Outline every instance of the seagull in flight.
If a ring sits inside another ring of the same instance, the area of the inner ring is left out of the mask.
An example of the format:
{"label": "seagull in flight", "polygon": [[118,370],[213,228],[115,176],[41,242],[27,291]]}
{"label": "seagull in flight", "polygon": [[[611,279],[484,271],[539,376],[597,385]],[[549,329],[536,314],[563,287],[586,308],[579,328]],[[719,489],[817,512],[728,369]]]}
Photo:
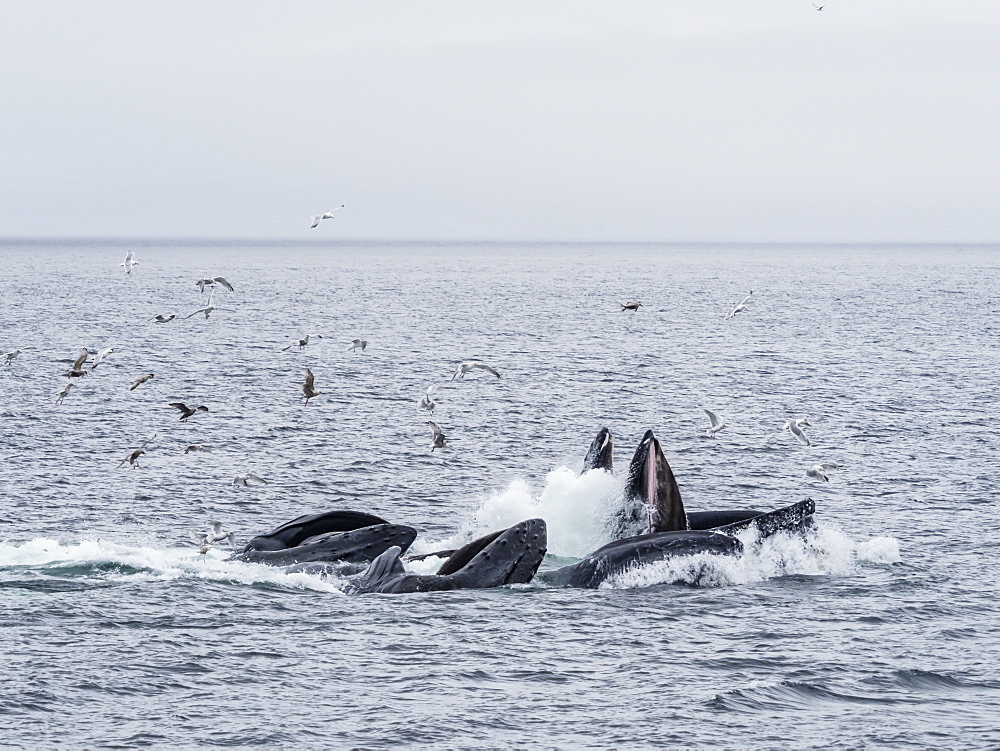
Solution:
{"label": "seagull in flight", "polygon": [[145,453],[144,449],[156,436],[155,432],[152,437],[148,439],[138,448],[130,452],[117,466],[117,468],[121,468],[127,461],[133,469],[138,468],[138,458]]}
{"label": "seagull in flight", "polygon": [[359,347],[363,352],[368,344],[367,340],[359,339],[353,339],[352,342],[351,351],[356,351]]}
{"label": "seagull in flight", "polygon": [[113,347],[102,350],[98,352],[91,367],[91,371],[97,368],[96,367],[104,362],[109,356],[118,351]]}
{"label": "seagull in flight", "polygon": [[85,376],[88,373],[81,368],[87,361],[89,359],[90,353],[87,348],[83,348],[78,356],[74,361],[70,369],[63,374],[64,375],[69,378],[77,378]]}
{"label": "seagull in flight", "polygon": [[323,220],[335,218],[334,212],[345,207],[345,205],[341,205],[322,214],[321,215],[312,217],[312,223],[310,228],[316,228]]}
{"label": "seagull in flight", "polygon": [[221,522],[215,521],[211,523],[211,529],[204,535],[200,535],[192,530],[189,534],[191,539],[199,548],[199,553],[203,555],[207,554],[208,550],[217,542],[228,540],[233,551],[237,553],[237,548],[235,542],[235,532],[223,532]]}
{"label": "seagull in flight", "polygon": [[840,468],[842,466],[838,464],[827,464],[816,464],[806,471],[806,475],[815,479],[821,479],[824,481],[828,482],[829,478],[826,473],[831,470]]}
{"label": "seagull in flight", "polygon": [[717,433],[726,428],[726,423],[720,420],[715,413],[709,410],[705,409],[703,411],[707,414],[711,422],[711,426],[707,431],[706,435],[711,438],[715,438]]}
{"label": "seagull in flight", "polygon": [[802,429],[802,426],[812,426],[806,419],[793,419],[785,422],[784,430],[789,430],[800,442],[807,446],[812,446],[811,442]]}
{"label": "seagull in flight", "polygon": [[322,394],[323,392],[316,390],[314,386],[314,375],[311,370],[307,367],[305,380],[301,389],[305,400],[304,404],[308,405],[310,399]]}
{"label": "seagull in flight", "polygon": [[469,361],[460,363],[451,380],[460,379],[464,379],[466,373],[475,370],[483,370],[492,374],[499,379],[501,376],[495,369],[479,361]]}
{"label": "seagull in flight", "polygon": [[234,292],[234,287],[224,278],[220,276],[217,276],[212,278],[204,278],[195,282],[195,286],[199,287],[201,293],[203,294],[206,287],[210,287],[214,290],[217,283],[230,292]]}
{"label": "seagull in flight", "polygon": [[140,385],[154,378],[154,373],[146,373],[136,379],[133,383],[129,390],[132,391],[136,389]]}
{"label": "seagull in flight", "polygon": [[62,389],[57,392],[56,404],[62,404],[65,397],[69,394],[72,389],[74,385],[71,381],[65,385]]}
{"label": "seagull in flight", "polygon": [[825,5],[821,6],[817,6],[814,2],[813,5],[813,6],[817,11],[821,11],[824,9]]}
{"label": "seagull in flight", "polygon": [[429,414],[433,414],[433,410],[437,406],[431,396],[432,392],[436,389],[436,385],[432,385],[427,388],[425,396],[420,399],[419,407],[428,411]]}
{"label": "seagull in flight", "polygon": [[435,448],[443,448],[447,443],[446,437],[440,427],[435,423],[428,420],[426,424],[430,426],[432,433],[432,441],[431,452],[433,452]]}
{"label": "seagull in flight", "polygon": [[18,357],[22,352],[24,350],[16,349],[2,354],[5,359],[5,365],[10,365],[12,361]]}
{"label": "seagull in flight", "polygon": [[193,408],[188,408],[185,404],[178,402],[173,403],[169,403],[169,405],[177,409],[182,413],[180,419],[181,421],[185,421],[199,412],[207,412],[209,411],[207,407],[203,405]]}
{"label": "seagull in flight", "polygon": [[134,260],[134,254],[132,251],[128,251],[124,260],[120,265],[120,266],[124,267],[126,275],[130,275],[132,270],[134,266],[139,264],[140,261]]}
{"label": "seagull in flight", "polygon": [[208,303],[206,307],[196,310],[184,318],[188,319],[200,313],[204,313],[204,317],[208,319],[211,313],[218,309],[213,305],[214,291],[213,289]]}
{"label": "seagull in flight", "polygon": [[627,310],[636,311],[642,306],[642,303],[638,301],[630,301],[621,304],[621,313]]}
{"label": "seagull in flight", "polygon": [[266,480],[256,474],[248,472],[241,475],[237,475],[234,479],[232,485],[233,488],[248,487],[251,482],[255,482],[263,484],[269,484]]}
{"label": "seagull in flight", "polygon": [[739,313],[749,310],[746,304],[750,299],[754,291],[750,290],[749,294],[746,296],[738,303],[734,307],[725,317],[725,320],[735,317]]}
{"label": "seagull in flight", "polygon": [[175,318],[175,314],[171,314],[168,316],[163,316],[162,314],[158,314],[147,321],[148,322],[154,321],[158,323],[165,323],[169,322]]}
{"label": "seagull in flight", "polygon": [[[312,335],[306,334],[304,337],[300,338],[291,344],[283,348],[281,351],[286,351],[290,349],[297,344],[299,349],[300,350],[304,349],[308,344],[311,338],[313,338]],[[319,339],[323,338],[322,335],[315,335],[315,338]]]}
{"label": "seagull in flight", "polygon": [[183,451],[184,454],[195,452],[199,452],[212,453],[210,449],[206,448],[199,444],[193,444],[185,447]]}

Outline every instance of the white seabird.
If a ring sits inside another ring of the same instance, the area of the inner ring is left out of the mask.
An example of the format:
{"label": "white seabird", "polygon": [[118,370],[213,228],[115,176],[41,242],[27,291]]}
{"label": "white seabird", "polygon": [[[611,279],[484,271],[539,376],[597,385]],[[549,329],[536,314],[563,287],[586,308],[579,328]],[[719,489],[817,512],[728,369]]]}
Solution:
{"label": "white seabird", "polygon": [[147,321],[148,322],[154,321],[158,323],[165,323],[169,322],[175,318],[175,314],[171,314],[168,316],[163,316],[162,314],[158,314]]}
{"label": "white seabird", "polygon": [[735,317],[739,313],[749,310],[746,304],[750,299],[754,291],[750,290],[748,295],[735,305],[731,311],[725,316],[725,320]]}
{"label": "white seabird", "polygon": [[367,340],[359,339],[354,339],[350,348],[350,351],[356,351],[359,347],[363,352],[368,344]]}
{"label": "white seabird", "polygon": [[210,523],[212,528],[205,535],[201,535],[193,531],[189,533],[191,539],[199,548],[199,553],[203,555],[217,542],[228,540],[231,548],[234,552],[238,552],[235,542],[235,533],[231,531],[227,532],[222,531],[222,522],[215,521]]}
{"label": "white seabird", "polygon": [[828,482],[829,478],[826,473],[831,470],[840,468],[841,465],[837,464],[827,464],[816,464],[806,471],[806,475],[812,478],[821,479]]}
{"label": "white seabird", "polygon": [[232,487],[236,488],[241,487],[247,487],[252,482],[256,482],[264,484],[268,484],[268,482],[263,478],[253,473],[248,472],[237,476],[233,479]]}
{"label": "white seabird", "polygon": [[788,430],[801,442],[807,446],[811,446],[811,442],[802,429],[802,426],[812,426],[806,419],[793,419],[785,422],[784,430]]}
{"label": "white seabird", "polygon": [[714,413],[706,409],[702,409],[708,416],[711,422],[711,426],[707,431],[706,435],[711,438],[715,438],[717,433],[725,429],[726,423],[720,420]]}
{"label": "white seabird", "polygon": [[636,312],[643,304],[638,301],[630,301],[621,304],[621,312],[628,310]]}
{"label": "white seabird", "polygon": [[463,379],[467,373],[473,370],[483,370],[492,374],[498,378],[501,377],[499,373],[491,367],[479,361],[468,361],[460,363],[451,380],[459,379]]}
{"label": "white seabird", "polygon": [[419,407],[428,411],[429,414],[433,414],[433,410],[437,406],[431,396],[432,392],[436,389],[436,385],[432,385],[427,388],[425,396],[420,399]]}
{"label": "white seabird", "polygon": [[2,354],[5,359],[5,364],[10,365],[14,359],[15,359],[22,353],[23,349],[16,349]]}
{"label": "white seabird", "polygon": [[345,205],[342,205],[317,216],[313,216],[312,219],[311,228],[316,228],[323,220],[335,218],[334,212],[345,207]]}
{"label": "white seabird", "polygon": [[205,287],[210,287],[214,290],[217,283],[222,286],[230,292],[234,292],[234,287],[224,278],[220,276],[217,276],[212,278],[204,278],[195,282],[195,286],[198,286],[202,294],[204,293]]}
{"label": "white seabird", "polygon": [[213,289],[208,303],[206,307],[196,310],[184,318],[188,319],[200,313],[204,313],[204,317],[208,319],[211,313],[218,309],[213,305],[214,291]]}
{"label": "white seabird", "polygon": [[100,351],[94,358],[91,368],[92,371],[99,365],[103,363],[109,356],[118,351],[112,347]]}
{"label": "white seabird", "polygon": [[152,440],[156,438],[155,432],[154,435],[148,439],[139,447],[131,451],[117,466],[119,468],[123,466],[127,461],[133,469],[138,468],[138,460],[140,456],[146,453],[144,449]]}
{"label": "white seabird", "polygon": [[128,251],[124,260],[120,265],[120,266],[124,267],[126,275],[130,275],[131,271],[134,266],[139,264],[140,261],[134,260],[134,254],[132,251]]}

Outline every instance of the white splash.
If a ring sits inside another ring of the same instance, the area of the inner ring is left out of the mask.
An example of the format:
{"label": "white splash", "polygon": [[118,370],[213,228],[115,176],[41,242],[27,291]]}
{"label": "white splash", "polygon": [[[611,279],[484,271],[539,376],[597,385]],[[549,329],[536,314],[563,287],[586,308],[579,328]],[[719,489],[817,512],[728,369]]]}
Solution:
{"label": "white splash", "polygon": [[193,578],[229,582],[246,585],[269,583],[284,587],[331,592],[341,592],[334,584],[321,577],[303,573],[286,573],[280,568],[227,560],[224,552],[213,549],[203,556],[193,548],[152,548],[131,546],[99,539],[64,545],[54,539],[36,538],[22,545],[0,542],[0,568],[19,567],[45,570],[50,569],[55,576],[61,568],[97,566],[104,564],[126,567],[135,571],[94,570],[92,577],[112,581]]}
{"label": "white splash", "polygon": [[670,583],[680,583],[705,587],[720,587],[758,582],[777,577],[792,575],[821,576],[846,576],[859,572],[862,563],[888,564],[900,562],[898,542],[892,537],[880,537],[856,544],[835,527],[818,524],[814,530],[806,534],[781,533],[771,536],[758,545],[752,539],[743,539],[745,550],[742,557],[702,554],[676,557],[634,568],[608,579],[602,586],[616,589],[638,588]]}
{"label": "white splash", "polygon": [[547,474],[543,490],[536,496],[526,481],[520,479],[512,481],[506,489],[487,498],[475,513],[472,520],[455,539],[466,541],[495,530],[503,529],[530,518],[542,518],[547,523],[548,551],[551,555],[581,558],[610,541],[607,518],[612,499],[621,494],[621,481],[608,472],[601,470],[592,470],[580,475],[566,467],[558,467]]}

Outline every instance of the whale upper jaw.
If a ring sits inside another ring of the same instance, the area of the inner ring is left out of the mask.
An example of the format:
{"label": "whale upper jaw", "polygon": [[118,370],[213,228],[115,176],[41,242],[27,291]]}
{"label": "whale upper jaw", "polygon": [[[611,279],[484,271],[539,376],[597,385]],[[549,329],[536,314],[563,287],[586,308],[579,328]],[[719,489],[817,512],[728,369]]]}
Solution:
{"label": "whale upper jaw", "polygon": [[600,469],[611,472],[613,468],[613,436],[608,428],[602,427],[588,450],[584,460],[583,467],[584,472],[594,469]]}
{"label": "whale upper jaw", "polygon": [[547,532],[545,522],[540,519],[530,519],[508,528],[487,545],[459,570],[445,575],[419,575],[407,573],[400,559],[402,551],[398,548],[391,548],[375,559],[365,573],[353,580],[350,586],[350,593],[380,593],[387,594],[489,588],[530,582],[545,556],[547,545]]}
{"label": "whale upper jaw", "polygon": [[626,502],[641,507],[639,515],[643,522],[640,531],[644,533],[683,531],[688,529],[686,515],[678,486],[671,469],[653,432],[648,429],[640,442],[633,457],[625,487]]}

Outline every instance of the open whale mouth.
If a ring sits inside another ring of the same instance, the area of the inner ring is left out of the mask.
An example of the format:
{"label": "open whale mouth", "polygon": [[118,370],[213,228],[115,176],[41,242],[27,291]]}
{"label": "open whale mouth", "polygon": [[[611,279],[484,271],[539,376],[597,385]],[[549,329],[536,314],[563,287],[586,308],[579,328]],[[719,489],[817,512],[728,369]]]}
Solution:
{"label": "open whale mouth", "polygon": [[626,494],[633,502],[643,507],[645,520],[645,532],[685,531],[688,527],[680,492],[672,471],[653,432],[649,430],[643,435],[632,461],[626,486]]}

